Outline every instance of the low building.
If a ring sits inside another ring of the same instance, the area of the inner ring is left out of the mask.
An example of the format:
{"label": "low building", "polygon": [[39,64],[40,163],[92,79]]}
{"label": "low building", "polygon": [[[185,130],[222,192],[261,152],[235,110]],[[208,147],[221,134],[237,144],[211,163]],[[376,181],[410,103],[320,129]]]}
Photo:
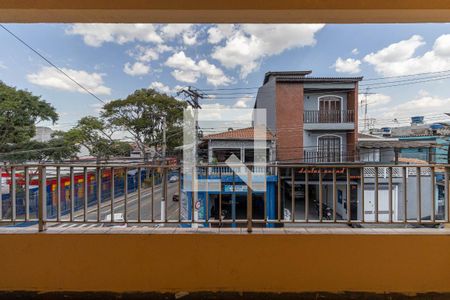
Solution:
{"label": "low building", "polygon": [[52,139],[52,135],[54,132],[51,128],[47,127],[39,126],[37,126],[35,135],[32,139],[32,140],[40,142],[46,142]]}
{"label": "low building", "polygon": [[430,163],[434,162],[432,153],[433,153],[436,146],[434,142],[430,141],[400,140],[399,138],[387,137],[382,137],[373,135],[363,134],[359,133],[358,144],[359,161],[363,162],[378,163],[398,163],[400,158],[418,158],[416,157],[409,157],[403,154],[410,152],[420,152],[428,154],[421,158],[427,162]]}
{"label": "low building", "polygon": [[[202,138],[203,143],[199,148],[203,150],[203,154],[207,148],[207,159],[208,163],[225,163],[228,158],[232,155],[234,155],[244,163],[251,163],[255,162],[255,148],[256,146],[254,141],[259,139],[255,136],[255,132],[253,126],[248,128],[234,129],[219,133],[207,135]],[[276,144],[274,135],[267,129],[266,136],[262,138],[265,140],[264,152],[265,156],[264,162],[272,163],[275,161],[276,155]],[[257,161],[261,161],[260,159],[256,159]]]}

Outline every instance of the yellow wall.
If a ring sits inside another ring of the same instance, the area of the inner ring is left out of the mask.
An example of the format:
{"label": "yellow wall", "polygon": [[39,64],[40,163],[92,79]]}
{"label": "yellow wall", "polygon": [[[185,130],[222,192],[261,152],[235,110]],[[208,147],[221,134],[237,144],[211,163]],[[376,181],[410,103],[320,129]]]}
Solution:
{"label": "yellow wall", "polygon": [[350,291],[415,293],[424,292],[450,292],[450,236],[442,235],[276,235],[172,234],[141,235],[137,234],[5,234],[0,236],[0,290],[59,291],[106,291],[121,292],[144,291],[148,292],[187,291],[255,291],[292,292],[324,291],[329,292]]}

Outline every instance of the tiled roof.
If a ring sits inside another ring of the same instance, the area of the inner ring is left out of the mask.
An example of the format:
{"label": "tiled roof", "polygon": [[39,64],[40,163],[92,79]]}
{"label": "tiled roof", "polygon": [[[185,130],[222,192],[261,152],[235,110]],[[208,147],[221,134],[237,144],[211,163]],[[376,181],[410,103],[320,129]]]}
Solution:
{"label": "tiled roof", "polygon": [[[245,128],[233,130],[228,131],[214,134],[211,134],[203,137],[204,140],[210,140],[208,139],[215,140],[253,140],[254,138],[254,128],[252,127],[248,127],[250,128]],[[266,140],[274,140],[274,136],[271,132],[267,130]]]}
{"label": "tiled roof", "polygon": [[351,82],[356,82],[360,81],[364,78],[362,77],[313,77],[293,76],[280,76],[276,78],[277,83],[278,82],[325,82],[332,83]]}
{"label": "tiled roof", "polygon": [[264,82],[263,84],[267,83],[270,77],[273,76],[293,76],[304,77],[304,76],[312,73],[312,71],[310,70],[307,70],[303,71],[282,71],[272,72],[270,71],[265,73]]}
{"label": "tiled roof", "polygon": [[398,161],[401,163],[414,164],[427,164],[428,162],[424,160],[413,158],[411,158],[399,157]]}

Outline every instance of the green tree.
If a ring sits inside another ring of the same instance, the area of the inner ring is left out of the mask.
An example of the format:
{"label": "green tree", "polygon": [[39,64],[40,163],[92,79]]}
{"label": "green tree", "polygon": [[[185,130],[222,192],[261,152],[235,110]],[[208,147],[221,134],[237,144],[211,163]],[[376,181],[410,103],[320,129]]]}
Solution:
{"label": "green tree", "polygon": [[102,116],[113,125],[131,134],[138,148],[144,155],[145,160],[148,160],[146,147],[153,147],[160,150],[162,143],[162,135],[164,123],[162,117],[166,118],[167,147],[169,151],[182,143],[182,128],[183,110],[187,104],[165,94],[161,94],[152,89],[141,89],[136,91],[124,99],[120,99],[112,101],[104,105]]}
{"label": "green tree", "polygon": [[102,119],[90,116],[81,118],[75,127],[64,133],[64,139],[72,141],[72,143],[81,145],[87,148],[90,154],[91,155],[96,157],[97,161],[106,160],[113,156],[128,156],[132,147],[127,143],[113,139],[113,135],[116,130],[108,124]]}
{"label": "green tree", "polygon": [[48,161],[61,162],[65,160],[74,158],[76,154],[79,150],[79,146],[75,144],[64,136],[63,132],[55,132],[51,140],[47,142],[42,142],[31,140],[21,144],[17,144],[11,147],[9,152],[0,154],[1,159],[17,163],[25,161],[35,161],[41,163]]}
{"label": "green tree", "polygon": [[[36,124],[43,121],[51,121],[53,123],[59,119],[54,107],[39,96],[34,95],[28,91],[18,89],[9,86],[0,81],[0,159],[9,161],[18,162],[29,160],[35,160],[42,161],[46,156],[48,160],[55,158],[53,154],[60,158],[68,156],[62,153],[69,149],[56,148],[56,145],[63,147],[60,140],[51,141],[50,143],[41,143],[30,140],[36,133]],[[58,156],[57,153],[50,153],[55,150],[60,152]]]}

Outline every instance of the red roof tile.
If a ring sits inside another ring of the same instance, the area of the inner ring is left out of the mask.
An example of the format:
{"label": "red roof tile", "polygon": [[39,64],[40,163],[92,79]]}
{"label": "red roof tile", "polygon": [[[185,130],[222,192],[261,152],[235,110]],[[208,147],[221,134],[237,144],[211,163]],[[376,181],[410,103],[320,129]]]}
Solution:
{"label": "red roof tile", "polygon": [[[203,137],[204,140],[210,140],[208,139],[215,140],[253,140],[254,138],[254,128],[252,127],[248,127],[250,128],[245,128],[233,130],[228,131],[214,134],[211,134]],[[273,135],[270,131],[267,130],[266,140],[273,140],[275,139]]]}

